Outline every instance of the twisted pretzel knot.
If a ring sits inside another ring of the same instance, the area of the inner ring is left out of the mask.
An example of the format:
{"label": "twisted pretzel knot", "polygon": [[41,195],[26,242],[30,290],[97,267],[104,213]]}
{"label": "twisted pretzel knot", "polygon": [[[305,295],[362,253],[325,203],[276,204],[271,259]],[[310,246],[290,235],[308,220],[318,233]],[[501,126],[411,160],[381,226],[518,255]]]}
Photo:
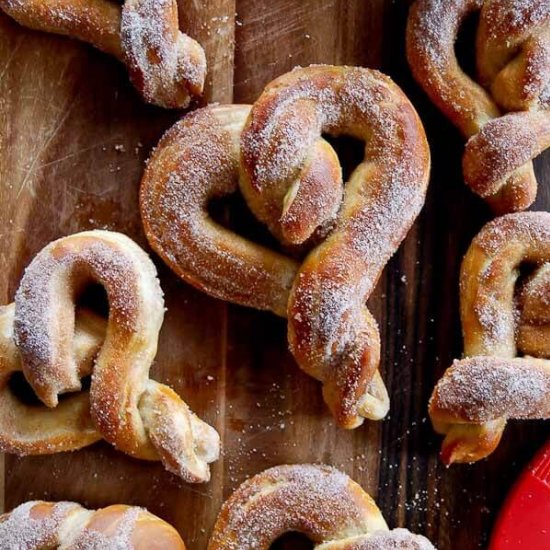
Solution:
{"label": "twisted pretzel knot", "polygon": [[356,483],[346,475],[331,467],[315,465],[294,465],[275,467],[260,473],[242,484],[224,504],[218,517],[207,550],[267,550],[277,538],[290,531],[303,533],[315,543],[316,550],[377,550],[397,548],[407,548],[413,550],[433,550],[431,543],[423,536],[415,535],[404,529],[389,530],[380,511],[370,496]]}
{"label": "twisted pretzel knot", "polygon": [[[19,454],[47,454],[81,448],[103,438],[128,455],[147,460],[160,460],[167,469],[189,482],[207,481],[210,477],[208,464],[218,458],[219,438],[216,431],[193,414],[177,394],[168,387],[149,379],[149,370],[156,354],[158,337],[164,314],[164,304],[154,265],[146,254],[133,241],[121,234],[103,231],[89,231],[63,238],[51,243],[36,256],[25,272],[13,304],[0,309],[0,450]],[[110,304],[108,323],[88,312],[82,312],[75,318],[75,298],[92,281],[105,286]],[[12,374],[21,370],[36,395],[46,406],[31,406],[20,401],[13,393],[8,382]],[[90,392],[81,392],[81,378],[92,374]],[[79,392],[60,401],[58,395],[70,392]]]}
{"label": "twisted pretzel knot", "polygon": [[[146,233],[152,247],[181,278],[215,297],[287,316],[290,347],[300,367],[323,384],[324,397],[338,423],[345,428],[355,428],[366,418],[381,419],[388,410],[388,395],[379,373],[380,338],[376,323],[365,305],[385,264],[397,249],[423,205],[429,173],[429,153],[423,128],[410,102],[391,80],[376,71],[358,68],[319,66],[294,70],[271,83],[254,106],[209,107],[186,116],[165,135],[149,161],[141,186],[141,211]],[[302,262],[252,243],[215,223],[208,214],[208,201],[235,192],[239,187],[251,209],[283,244],[310,244],[324,237]],[[364,161],[356,168],[343,190],[339,159],[322,134],[349,134],[366,141]]]}
{"label": "twisted pretzel knot", "polygon": [[[550,5],[547,0],[417,0],[411,8],[407,31],[407,54],[413,74],[432,100],[461,131],[468,140],[463,161],[464,177],[471,189],[486,200],[498,214],[525,209],[535,200],[537,186],[531,160],[550,146]],[[481,10],[477,38],[477,66],[479,85],[466,75],[459,66],[453,47],[462,22],[470,13]]]}
{"label": "twisted pretzel knot", "polygon": [[[446,371],[434,390],[430,403],[430,415],[436,430],[446,436],[442,448],[442,458],[447,463],[476,461],[490,454],[500,441],[507,419],[550,418],[550,212],[531,212],[503,216],[486,225],[473,241],[463,261],[460,280],[462,326],[463,330],[465,359],[458,361]],[[517,289],[520,267],[527,265],[534,271]]]}
{"label": "twisted pretzel knot", "polygon": [[191,98],[202,94],[206,72],[206,61],[203,49],[197,42],[179,30],[177,0],[126,0],[122,6],[111,0],[0,0],[0,8],[23,26],[38,30],[70,36],[87,42],[99,49],[114,56],[127,65],[132,82],[146,101],[167,108],[186,108]]}
{"label": "twisted pretzel knot", "polygon": [[122,505],[114,505],[98,510],[88,510],[74,502],[57,502],[30,501],[20,505],[7,514],[0,515],[0,540],[4,549],[45,550],[59,548],[66,550],[90,550],[102,548],[124,548],[130,550],[148,548],[161,548],[169,550],[185,550],[185,545],[176,530],[169,524],[142,508]]}

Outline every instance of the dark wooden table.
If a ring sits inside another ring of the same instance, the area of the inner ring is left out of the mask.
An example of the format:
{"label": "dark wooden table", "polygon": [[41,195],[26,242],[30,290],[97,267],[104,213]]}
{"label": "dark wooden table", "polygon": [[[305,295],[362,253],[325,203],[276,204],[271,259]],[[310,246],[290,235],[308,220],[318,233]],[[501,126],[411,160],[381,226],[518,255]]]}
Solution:
{"label": "dark wooden table", "polygon": [[[484,548],[499,505],[519,472],[550,432],[544,423],[511,423],[497,452],[486,462],[446,469],[437,461],[440,438],[433,433],[427,415],[427,401],[436,380],[461,350],[457,287],[459,263],[472,237],[491,216],[484,204],[466,189],[461,176],[462,139],[413,82],[403,54],[407,3],[389,0],[211,0],[207,2],[181,2],[182,27],[205,44],[209,62],[207,99],[224,102],[253,102],[268,81],[298,64],[323,63],[360,65],[383,69],[403,87],[422,116],[432,148],[432,178],[426,206],[403,246],[388,265],[369,304],[381,327],[383,350],[382,370],[393,401],[388,419],[348,432],[336,429],[323,404],[318,384],[298,370],[286,348],[285,323],[270,315],[222,303],[199,293],[178,280],[156,257],[168,308],[153,376],[173,386],[200,415],[218,428],[225,449],[208,485],[184,485],[158,465],[135,461],[100,443],[80,452],[43,457],[4,457],[2,499],[6,510],[28,499],[73,499],[94,507],[116,502],[140,504],[176,525],[192,550],[204,548],[221,503],[243,479],[277,463],[326,462],[346,471],[375,497],[389,524],[427,534],[441,550]],[[144,159],[163,131],[180,115],[143,105],[127,81],[125,70],[114,60],[78,42],[25,30],[0,14],[0,298],[4,304],[12,300],[25,265],[49,240],[91,227],[124,231],[146,247],[137,209],[137,193]],[[550,209],[550,157],[548,153],[535,162],[541,190],[533,209]],[[467,65],[472,47],[467,36],[462,41]],[[285,548],[300,544],[286,540]]]}

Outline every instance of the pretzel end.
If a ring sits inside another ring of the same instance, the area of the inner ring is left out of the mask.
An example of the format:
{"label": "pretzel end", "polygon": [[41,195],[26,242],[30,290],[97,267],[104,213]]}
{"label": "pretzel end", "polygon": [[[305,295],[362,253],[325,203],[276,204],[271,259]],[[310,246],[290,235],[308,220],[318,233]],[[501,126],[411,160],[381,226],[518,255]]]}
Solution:
{"label": "pretzel end", "polygon": [[480,424],[454,424],[449,430],[443,442],[440,457],[443,463],[447,466],[457,463],[474,463],[490,455],[496,448],[500,441],[506,421],[505,419],[496,419],[496,420]]}

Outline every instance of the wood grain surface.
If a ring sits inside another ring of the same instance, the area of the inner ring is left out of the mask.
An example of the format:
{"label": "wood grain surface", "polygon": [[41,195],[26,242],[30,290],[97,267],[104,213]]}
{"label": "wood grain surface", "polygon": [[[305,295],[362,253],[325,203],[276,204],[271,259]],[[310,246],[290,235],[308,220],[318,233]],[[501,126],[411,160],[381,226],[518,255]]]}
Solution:
{"label": "wood grain surface", "polygon": [[[472,237],[490,217],[489,209],[463,185],[461,173],[462,139],[413,82],[404,57],[404,31],[408,4],[391,0],[196,0],[181,3],[182,27],[204,44],[210,62],[206,99],[224,102],[252,102],[271,79],[299,64],[328,63],[359,65],[383,69],[403,87],[423,118],[433,152],[432,178],[426,206],[403,246],[388,265],[369,304],[381,327],[383,350],[382,371],[392,398],[391,414],[381,423],[369,423],[352,432],[336,429],[323,403],[318,384],[298,370],[286,347],[285,322],[270,315],[218,302],[181,283],[156,257],[168,309],[152,376],[174,387],[199,415],[214,425],[221,434],[224,452],[208,485],[185,485],[156,465],[132,460],[102,442],[82,451],[43,457],[6,457],[0,466],[4,476],[1,497],[6,510],[28,499],[77,500],[92,508],[118,502],[143,505],[176,526],[192,550],[204,548],[222,502],[242,480],[266,468],[280,463],[325,462],[344,470],[375,497],[389,524],[427,534],[440,550],[485,548],[495,515],[517,474],[549,434],[549,426],[541,422],[511,423],[500,446],[490,459],[472,466],[442,467],[437,457],[440,442],[427,419],[427,401],[436,380],[461,350],[457,287],[459,263]],[[146,248],[137,208],[137,193],[144,160],[160,136],[180,115],[143,105],[128,82],[124,68],[112,59],[83,44],[68,39],[25,30],[0,13],[0,301],[11,301],[26,264],[50,240],[84,229],[101,228],[123,231]],[[548,153],[535,161],[540,185],[536,209],[550,209],[550,157]],[[237,225],[248,225],[239,207],[228,215]],[[310,544],[288,539],[277,547],[308,548]],[[461,39],[466,61],[473,42]]]}

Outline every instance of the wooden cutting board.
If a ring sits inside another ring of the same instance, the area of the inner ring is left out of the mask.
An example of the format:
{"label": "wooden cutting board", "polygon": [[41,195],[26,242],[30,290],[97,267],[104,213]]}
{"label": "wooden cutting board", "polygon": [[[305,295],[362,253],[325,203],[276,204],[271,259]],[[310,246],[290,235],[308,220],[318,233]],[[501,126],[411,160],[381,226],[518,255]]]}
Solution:
{"label": "wooden cutting board", "polygon": [[[191,549],[203,549],[223,500],[248,476],[280,463],[325,462],[344,470],[375,497],[389,524],[426,534],[442,550],[484,547],[496,513],[512,481],[550,431],[544,423],[516,423],[508,427],[502,444],[490,460],[471,466],[442,467],[437,456],[440,441],[427,420],[427,401],[436,380],[461,350],[457,288],[458,268],[471,238],[491,216],[486,207],[463,185],[460,165],[463,142],[453,127],[436,111],[412,80],[403,55],[407,3],[388,0],[214,0],[181,2],[182,27],[205,46],[209,63],[207,100],[223,102],[251,102],[271,79],[296,65],[322,62],[382,68],[404,88],[423,118],[432,147],[433,169],[427,204],[404,244],[388,265],[369,304],[382,329],[383,371],[393,402],[388,419],[348,432],[336,429],[323,404],[318,384],[298,370],[286,348],[285,323],[271,315],[221,303],[181,283],[156,257],[168,308],[153,377],[174,387],[200,416],[215,426],[222,436],[223,456],[214,466],[212,480],[208,485],[184,485],[157,464],[137,462],[101,443],[82,451],[43,457],[5,457],[0,467],[3,477],[1,496],[5,510],[29,499],[76,500],[94,508],[117,502],[142,505],[177,526]],[[164,130],[181,115],[144,105],[129,84],[123,66],[81,43],[24,29],[0,14],[0,298],[4,304],[12,300],[25,265],[50,240],[85,229],[104,228],[125,232],[147,248],[137,209],[137,193],[144,160]],[[535,162],[541,189],[534,209],[550,209],[550,157],[548,153]],[[284,547],[298,547],[289,540]]]}

